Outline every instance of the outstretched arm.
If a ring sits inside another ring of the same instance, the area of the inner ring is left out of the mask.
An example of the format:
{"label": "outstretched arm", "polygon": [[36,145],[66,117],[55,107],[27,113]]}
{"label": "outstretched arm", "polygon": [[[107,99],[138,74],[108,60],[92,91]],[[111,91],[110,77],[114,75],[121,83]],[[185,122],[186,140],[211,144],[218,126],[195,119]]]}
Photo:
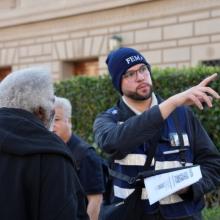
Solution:
{"label": "outstretched arm", "polygon": [[214,74],[204,79],[200,84],[199,84],[185,91],[172,96],[158,105],[151,108],[144,112],[140,115],[136,115],[127,119],[123,124],[118,124],[118,121],[114,118],[112,113],[106,112],[99,115],[96,119],[93,126],[96,141],[98,145],[102,147],[107,153],[114,153],[115,151],[119,151],[125,155],[130,152],[139,145],[145,141],[150,139],[158,132],[160,128],[163,124],[165,119],[178,107],[182,105],[195,105],[201,109],[203,108],[202,103],[206,103],[209,108],[212,104],[212,97],[218,99],[220,98],[219,94],[217,93],[211,88],[206,85],[217,78],[217,74]]}
{"label": "outstretched arm", "polygon": [[212,102],[213,98],[220,99],[220,97],[218,93],[208,86],[209,83],[213,81],[217,78],[217,73],[214,74],[204,79],[202,82],[197,85],[186,90],[185,91],[172,96],[165,101],[160,104],[159,106],[161,113],[162,116],[165,120],[177,107],[184,105],[194,105],[198,107],[198,108],[202,110],[203,108],[203,104],[206,104],[209,108],[212,107]]}

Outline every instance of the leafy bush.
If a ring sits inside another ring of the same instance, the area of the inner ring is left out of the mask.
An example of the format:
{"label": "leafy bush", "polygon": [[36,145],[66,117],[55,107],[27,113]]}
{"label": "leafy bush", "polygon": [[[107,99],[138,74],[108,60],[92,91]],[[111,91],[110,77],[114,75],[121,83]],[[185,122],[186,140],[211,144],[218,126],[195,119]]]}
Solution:
{"label": "leafy bush", "polygon": [[205,195],[205,200],[207,209],[208,208],[212,208],[219,207],[220,209],[220,188],[216,189],[218,190],[214,190]]}
{"label": "leafy bush", "polygon": [[69,99],[72,104],[73,111],[72,118],[73,128],[77,134],[86,139],[89,143],[93,143],[92,126],[94,121],[97,114],[112,106],[113,102],[114,104],[119,97],[119,96],[114,90],[111,84],[110,78],[108,76],[100,77],[91,77],[79,76],[61,82],[55,85],[56,95],[65,97]]}
{"label": "leafy bush", "polygon": [[202,215],[203,213],[203,216],[204,220],[219,220],[220,218],[220,207],[213,207],[215,208],[210,208],[204,209]]}
{"label": "leafy bush", "polygon": [[[76,133],[85,138],[90,143],[94,144],[92,129],[93,122],[97,114],[113,106],[117,102],[119,95],[114,89],[110,79],[108,76],[96,77],[85,77],[79,76],[68,80],[62,81],[56,84],[55,87],[56,95],[66,97],[71,101],[73,108],[72,120]],[[159,69],[153,69],[154,87],[156,92],[164,98],[166,98],[187,88],[198,83],[207,76],[215,72],[220,72],[220,68],[199,66],[194,68],[186,68],[180,69],[168,68],[163,70]],[[206,109],[202,111],[194,109],[207,131],[220,150],[220,102],[216,101],[211,109]],[[211,84],[211,87],[218,91],[220,94],[220,79]]]}

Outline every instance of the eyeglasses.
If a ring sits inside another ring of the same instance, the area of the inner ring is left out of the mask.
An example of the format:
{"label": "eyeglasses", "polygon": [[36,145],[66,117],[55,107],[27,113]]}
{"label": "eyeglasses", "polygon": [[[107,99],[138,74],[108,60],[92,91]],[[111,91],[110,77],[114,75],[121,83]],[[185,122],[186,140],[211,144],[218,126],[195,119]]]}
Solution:
{"label": "eyeglasses", "polygon": [[149,72],[147,66],[145,65],[143,65],[139,67],[139,69],[132,71],[134,70],[128,71],[122,76],[124,80],[125,79],[126,79],[130,81],[136,81],[138,77],[138,72],[142,77],[146,77]]}

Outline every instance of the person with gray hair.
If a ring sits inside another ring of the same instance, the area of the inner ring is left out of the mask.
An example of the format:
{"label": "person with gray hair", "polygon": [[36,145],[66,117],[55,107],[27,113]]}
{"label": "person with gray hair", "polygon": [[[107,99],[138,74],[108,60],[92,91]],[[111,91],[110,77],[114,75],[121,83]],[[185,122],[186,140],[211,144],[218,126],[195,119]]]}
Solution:
{"label": "person with gray hair", "polygon": [[55,114],[53,126],[53,131],[65,142],[67,146],[71,151],[73,157],[76,163],[76,168],[79,179],[82,185],[87,197],[87,212],[91,220],[98,220],[98,218],[104,190],[105,190],[104,183],[103,171],[101,159],[96,153],[94,148],[87,143],[74,133],[72,131],[71,114],[72,116],[72,107],[70,102],[67,98],[57,97],[55,99]]}
{"label": "person with gray hair", "polygon": [[1,178],[0,185],[0,216],[1,220],[28,220],[33,219],[48,220],[52,219],[61,220],[88,220],[88,216],[86,212],[84,196],[82,189],[74,169],[74,162],[70,152],[58,137],[48,130],[54,115],[54,94],[51,75],[47,70],[40,68],[30,68],[13,72],[0,82],[0,174]]}
{"label": "person with gray hair", "polygon": [[1,82],[0,91],[0,107],[13,108],[17,108],[25,110],[29,112],[40,114],[40,117],[44,116],[43,121],[47,128],[52,117],[54,102],[54,94],[52,82],[49,73],[45,69],[37,68],[21,70],[8,75],[6,79]]}
{"label": "person with gray hair", "polygon": [[[56,96],[55,99],[55,111],[54,120],[52,128],[53,132],[57,135],[66,143],[68,142],[72,134],[72,125],[71,121],[72,113],[72,106],[69,100],[65,98]],[[59,123],[62,122],[64,123]]]}

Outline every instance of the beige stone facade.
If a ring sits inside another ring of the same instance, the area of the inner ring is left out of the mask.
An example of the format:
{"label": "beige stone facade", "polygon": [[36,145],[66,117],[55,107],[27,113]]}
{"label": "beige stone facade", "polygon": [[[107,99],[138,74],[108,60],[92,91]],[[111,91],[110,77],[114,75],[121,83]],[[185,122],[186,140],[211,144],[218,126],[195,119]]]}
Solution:
{"label": "beige stone facade", "polygon": [[3,0],[0,4],[0,69],[9,66],[14,70],[35,65],[43,65],[51,69],[53,73],[54,79],[62,79],[67,77],[71,74],[68,69],[67,63],[81,60],[94,59],[98,59],[98,71],[100,75],[106,72],[105,58],[110,49],[109,46],[110,40],[114,35],[122,38],[122,46],[133,47],[141,51],[153,66],[165,67],[169,66],[172,67],[193,66],[202,61],[220,59],[220,0],[107,0],[82,0],[78,1],[70,0]]}

